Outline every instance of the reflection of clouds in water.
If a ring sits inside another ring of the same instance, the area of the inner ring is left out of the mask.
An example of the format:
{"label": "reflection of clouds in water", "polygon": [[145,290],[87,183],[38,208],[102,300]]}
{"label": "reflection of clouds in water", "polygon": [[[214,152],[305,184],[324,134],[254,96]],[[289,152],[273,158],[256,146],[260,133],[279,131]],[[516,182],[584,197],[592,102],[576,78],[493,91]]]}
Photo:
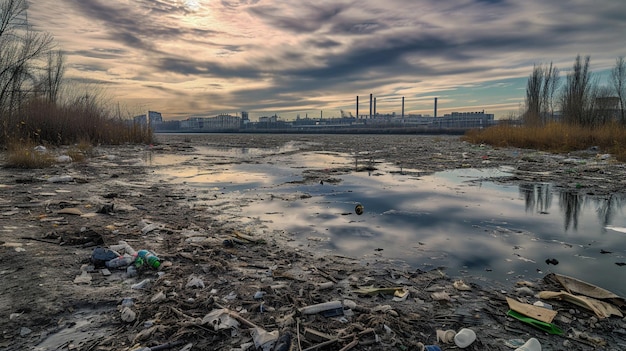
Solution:
{"label": "reflection of clouds in water", "polygon": [[[257,218],[270,230],[283,230],[298,243],[310,249],[362,258],[399,258],[416,267],[424,265],[446,266],[453,270],[505,280],[514,277],[534,278],[551,271],[575,276],[602,286],[612,287],[616,280],[593,272],[601,271],[611,274],[623,274],[613,262],[626,252],[626,241],[623,233],[605,229],[607,225],[625,228],[626,220],[621,214],[622,196],[599,199],[557,192],[548,184],[523,184],[519,186],[509,186],[473,179],[503,175],[501,170],[478,171],[466,169],[426,175],[400,174],[394,166],[377,164],[378,171],[345,173],[354,165],[354,160],[339,154],[329,153],[320,155],[307,154],[273,154],[259,163],[231,163],[207,167],[197,166],[167,167],[170,177],[204,189],[220,188],[219,200],[245,207],[239,215],[248,219]],[[293,184],[303,178],[303,171],[326,171],[342,181],[338,183]],[[365,212],[360,217],[353,213],[356,203],[364,204]],[[548,258],[557,258],[561,264],[548,266],[544,261]],[[616,251],[615,255],[600,255],[600,247]],[[340,173],[330,173],[329,168],[342,168]],[[257,151],[248,150],[244,158]],[[228,213],[237,214],[232,208]],[[212,205],[210,198],[205,203]]]}

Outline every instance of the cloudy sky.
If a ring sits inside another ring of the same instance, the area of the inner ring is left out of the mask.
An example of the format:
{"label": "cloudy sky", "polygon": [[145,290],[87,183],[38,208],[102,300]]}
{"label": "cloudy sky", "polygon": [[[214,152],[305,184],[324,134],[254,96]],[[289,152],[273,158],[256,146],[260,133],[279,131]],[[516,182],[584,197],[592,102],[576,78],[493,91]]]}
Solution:
{"label": "cloudy sky", "polygon": [[354,114],[356,95],[360,96],[359,113],[369,113],[369,93],[376,95],[378,113],[401,113],[401,97],[405,96],[405,113],[432,114],[433,98],[439,97],[439,113],[485,110],[499,117],[518,111],[524,99],[526,80],[534,64],[554,62],[564,75],[578,54],[591,56],[592,71],[599,73],[611,68],[617,57],[626,55],[626,3],[622,0],[579,0],[565,1],[525,0],[325,0],[308,1],[282,0],[30,0],[29,21],[38,29],[50,32],[66,55],[68,66],[66,77],[94,84],[104,84],[109,95],[132,111],[157,110],[167,119],[179,119],[195,114],[237,113],[248,110],[251,117],[277,114],[285,119],[308,116],[338,117],[341,109]]}

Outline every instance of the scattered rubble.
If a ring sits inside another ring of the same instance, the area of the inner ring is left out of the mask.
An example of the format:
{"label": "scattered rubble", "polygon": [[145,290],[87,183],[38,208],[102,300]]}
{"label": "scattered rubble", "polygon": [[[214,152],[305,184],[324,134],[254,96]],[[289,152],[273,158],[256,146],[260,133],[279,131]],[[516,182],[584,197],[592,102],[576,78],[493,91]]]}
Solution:
{"label": "scattered rubble", "polygon": [[[530,348],[539,344],[546,349],[590,350],[618,350],[626,348],[626,325],[623,298],[570,277],[549,274],[539,281],[520,281],[513,286],[472,277],[451,277],[443,266],[428,271],[412,269],[381,259],[371,263],[337,255],[321,255],[285,245],[278,236],[261,236],[233,223],[219,222],[217,213],[190,204],[189,193],[173,185],[149,179],[150,167],[136,157],[147,149],[141,146],[99,147],[93,160],[80,164],[64,161],[50,174],[33,175],[26,171],[0,169],[0,284],[1,348],[8,350],[242,350],[284,351],[289,350],[512,350],[525,344]],[[397,138],[376,157],[403,163],[408,168],[418,163],[433,170],[489,164],[516,165],[515,176],[501,181],[555,181],[563,186],[574,183],[592,193],[623,190],[624,183],[613,175],[626,170],[603,155],[581,161],[576,154],[563,157],[521,150],[500,150],[465,144],[456,137]],[[302,149],[340,150],[346,152],[362,149],[361,138],[342,138],[343,143],[322,143],[320,136],[301,136]],[[187,152],[189,141],[173,139],[151,148],[149,152]],[[160,263],[152,267],[136,260],[141,250],[151,251]],[[285,142],[287,136],[270,136],[258,139],[275,146]],[[567,165],[577,177],[562,179],[558,165]],[[611,180],[600,184],[585,175],[591,172]],[[231,146],[249,144],[244,138],[228,139]],[[121,257],[130,257],[117,267],[106,263]],[[355,207],[356,216],[365,209],[360,204]],[[406,148],[418,157],[408,158]]]}

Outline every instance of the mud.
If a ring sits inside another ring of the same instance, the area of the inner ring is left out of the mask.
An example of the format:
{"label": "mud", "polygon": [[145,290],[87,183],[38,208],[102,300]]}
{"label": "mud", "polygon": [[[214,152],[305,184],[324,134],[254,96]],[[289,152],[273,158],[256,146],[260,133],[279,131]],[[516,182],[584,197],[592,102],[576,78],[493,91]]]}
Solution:
{"label": "mud", "polygon": [[[527,150],[467,144],[453,136],[277,135],[159,135],[154,146],[96,146],[85,162],[62,163],[43,170],[0,169],[0,348],[8,350],[133,350],[143,346],[158,349],[224,350],[251,349],[253,325],[291,340],[281,339],[294,350],[419,350],[421,345],[438,345],[443,350],[459,349],[455,344],[437,341],[436,330],[471,328],[478,337],[466,350],[512,350],[515,343],[535,336],[546,350],[617,350],[626,349],[626,322],[618,317],[600,319],[585,309],[566,302],[550,301],[558,313],[554,323],[566,332],[563,336],[550,335],[507,316],[506,296],[533,303],[539,290],[561,290],[550,278],[508,286],[479,277],[464,280],[470,290],[454,288],[458,277],[447,276],[445,267],[428,271],[415,270],[393,261],[361,262],[354,258],[319,254],[286,245],[290,233],[274,232],[261,235],[246,225],[221,215],[235,205],[220,201],[220,189],[198,192],[182,185],[166,183],[154,175],[159,165],[149,166],[150,154],[198,155],[197,148],[208,145],[229,148],[264,148],[269,152],[251,155],[245,162],[262,164],[271,153],[294,154],[307,151],[347,153],[427,172],[457,168],[511,166],[515,175],[495,180],[508,183],[551,182],[560,188],[595,196],[625,191],[626,168],[594,148],[565,156]],[[123,239],[136,249],[152,249],[164,261],[159,271],[143,267],[135,277],[128,277],[125,270],[112,270],[109,276],[89,260],[94,248],[115,245]],[[300,308],[330,301],[341,301],[345,309],[330,317],[301,314]],[[337,181],[333,176],[353,170],[342,169],[325,170],[303,169],[303,182]],[[237,327],[220,329],[207,315],[223,308],[222,323],[236,321]],[[234,160],[219,157],[203,160],[205,167],[224,165]],[[122,321],[123,300],[136,315],[131,321]],[[393,288],[369,294],[360,290],[366,287]],[[139,290],[131,287],[141,281],[146,285]],[[61,155],[64,149],[50,151]]]}

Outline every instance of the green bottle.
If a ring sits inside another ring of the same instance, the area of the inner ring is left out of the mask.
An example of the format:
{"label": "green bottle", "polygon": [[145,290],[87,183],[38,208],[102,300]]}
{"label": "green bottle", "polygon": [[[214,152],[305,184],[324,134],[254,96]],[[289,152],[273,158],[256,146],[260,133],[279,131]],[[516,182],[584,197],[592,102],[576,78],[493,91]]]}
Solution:
{"label": "green bottle", "polygon": [[159,268],[161,264],[160,259],[152,252],[148,250],[139,250],[137,253],[137,258],[135,262],[136,267],[140,267],[144,265],[144,264],[155,269]]}

